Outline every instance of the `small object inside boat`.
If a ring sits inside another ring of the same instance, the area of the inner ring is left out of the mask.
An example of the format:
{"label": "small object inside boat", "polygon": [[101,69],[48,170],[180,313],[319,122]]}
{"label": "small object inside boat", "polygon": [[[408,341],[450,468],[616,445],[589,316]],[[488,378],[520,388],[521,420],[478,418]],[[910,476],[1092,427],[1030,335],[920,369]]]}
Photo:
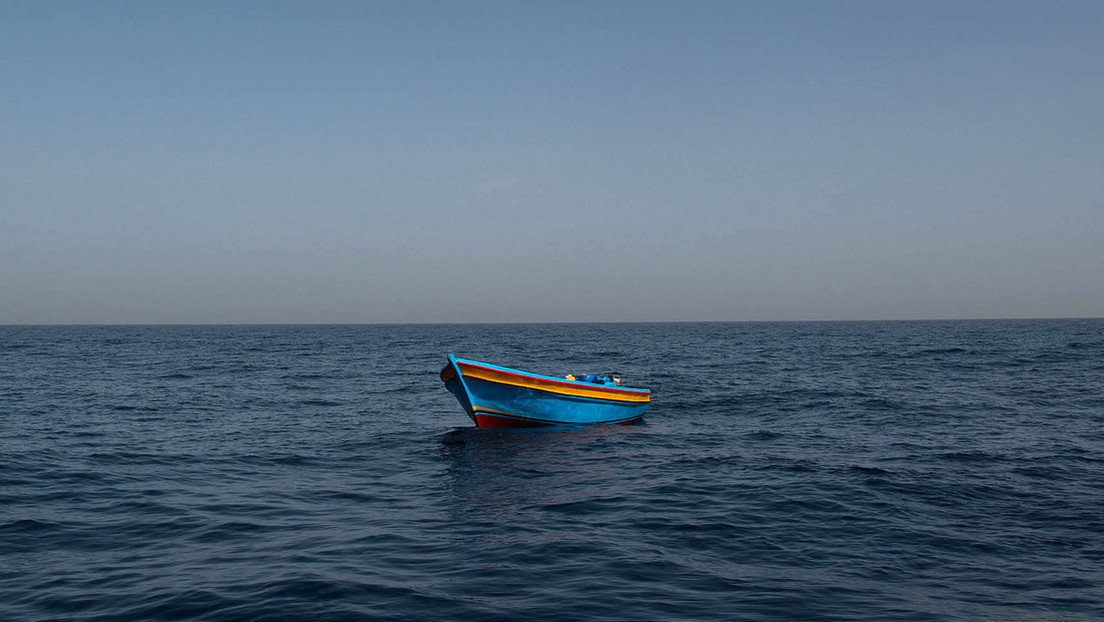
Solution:
{"label": "small object inside boat", "polygon": [[587,382],[596,384],[618,386],[622,386],[620,374],[615,373],[607,374],[568,374],[564,379],[582,382]]}

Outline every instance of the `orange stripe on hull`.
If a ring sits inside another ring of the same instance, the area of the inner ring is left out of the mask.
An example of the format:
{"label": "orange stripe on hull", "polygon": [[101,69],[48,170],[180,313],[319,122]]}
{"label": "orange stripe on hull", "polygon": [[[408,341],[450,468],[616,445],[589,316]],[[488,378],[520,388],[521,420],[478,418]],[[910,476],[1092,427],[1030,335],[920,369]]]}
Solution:
{"label": "orange stripe on hull", "polygon": [[601,399],[614,401],[633,402],[641,403],[650,401],[650,393],[646,393],[613,388],[606,388],[596,385],[591,387],[581,383],[570,381],[555,381],[504,372],[459,362],[462,373],[466,376],[491,382],[540,390],[563,395]]}

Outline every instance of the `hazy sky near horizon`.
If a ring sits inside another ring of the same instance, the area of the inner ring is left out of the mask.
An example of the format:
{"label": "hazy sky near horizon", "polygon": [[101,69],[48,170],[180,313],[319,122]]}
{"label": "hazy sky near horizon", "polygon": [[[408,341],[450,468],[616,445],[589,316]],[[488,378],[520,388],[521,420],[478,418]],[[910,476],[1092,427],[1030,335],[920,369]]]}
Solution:
{"label": "hazy sky near horizon", "polygon": [[766,320],[1104,316],[1104,2],[179,2],[39,2],[0,2],[0,323],[241,323]]}

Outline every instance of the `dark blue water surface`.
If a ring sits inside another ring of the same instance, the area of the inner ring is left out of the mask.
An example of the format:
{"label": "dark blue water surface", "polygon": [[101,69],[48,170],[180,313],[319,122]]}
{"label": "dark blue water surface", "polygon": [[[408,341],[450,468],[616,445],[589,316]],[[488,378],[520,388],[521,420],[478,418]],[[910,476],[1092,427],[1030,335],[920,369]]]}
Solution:
{"label": "dark blue water surface", "polygon": [[[0,620],[336,620],[411,619],[500,620],[1104,620],[1104,320],[1041,321],[750,324],[168,327],[0,327]],[[477,430],[436,376],[449,353],[547,374],[619,371],[629,384],[653,389],[653,404],[641,425],[511,430]]]}

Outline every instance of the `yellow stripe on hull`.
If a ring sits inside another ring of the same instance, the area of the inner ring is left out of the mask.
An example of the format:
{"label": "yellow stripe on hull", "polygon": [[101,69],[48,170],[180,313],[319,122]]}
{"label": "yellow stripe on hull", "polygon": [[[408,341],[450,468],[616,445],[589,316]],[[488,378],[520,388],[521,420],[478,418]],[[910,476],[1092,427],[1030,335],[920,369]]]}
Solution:
{"label": "yellow stripe on hull", "polygon": [[465,377],[514,386],[534,389],[562,395],[626,402],[642,403],[650,402],[650,393],[640,393],[615,389],[605,389],[588,387],[584,384],[567,381],[561,383],[535,378],[501,372],[464,363],[458,362]]}

